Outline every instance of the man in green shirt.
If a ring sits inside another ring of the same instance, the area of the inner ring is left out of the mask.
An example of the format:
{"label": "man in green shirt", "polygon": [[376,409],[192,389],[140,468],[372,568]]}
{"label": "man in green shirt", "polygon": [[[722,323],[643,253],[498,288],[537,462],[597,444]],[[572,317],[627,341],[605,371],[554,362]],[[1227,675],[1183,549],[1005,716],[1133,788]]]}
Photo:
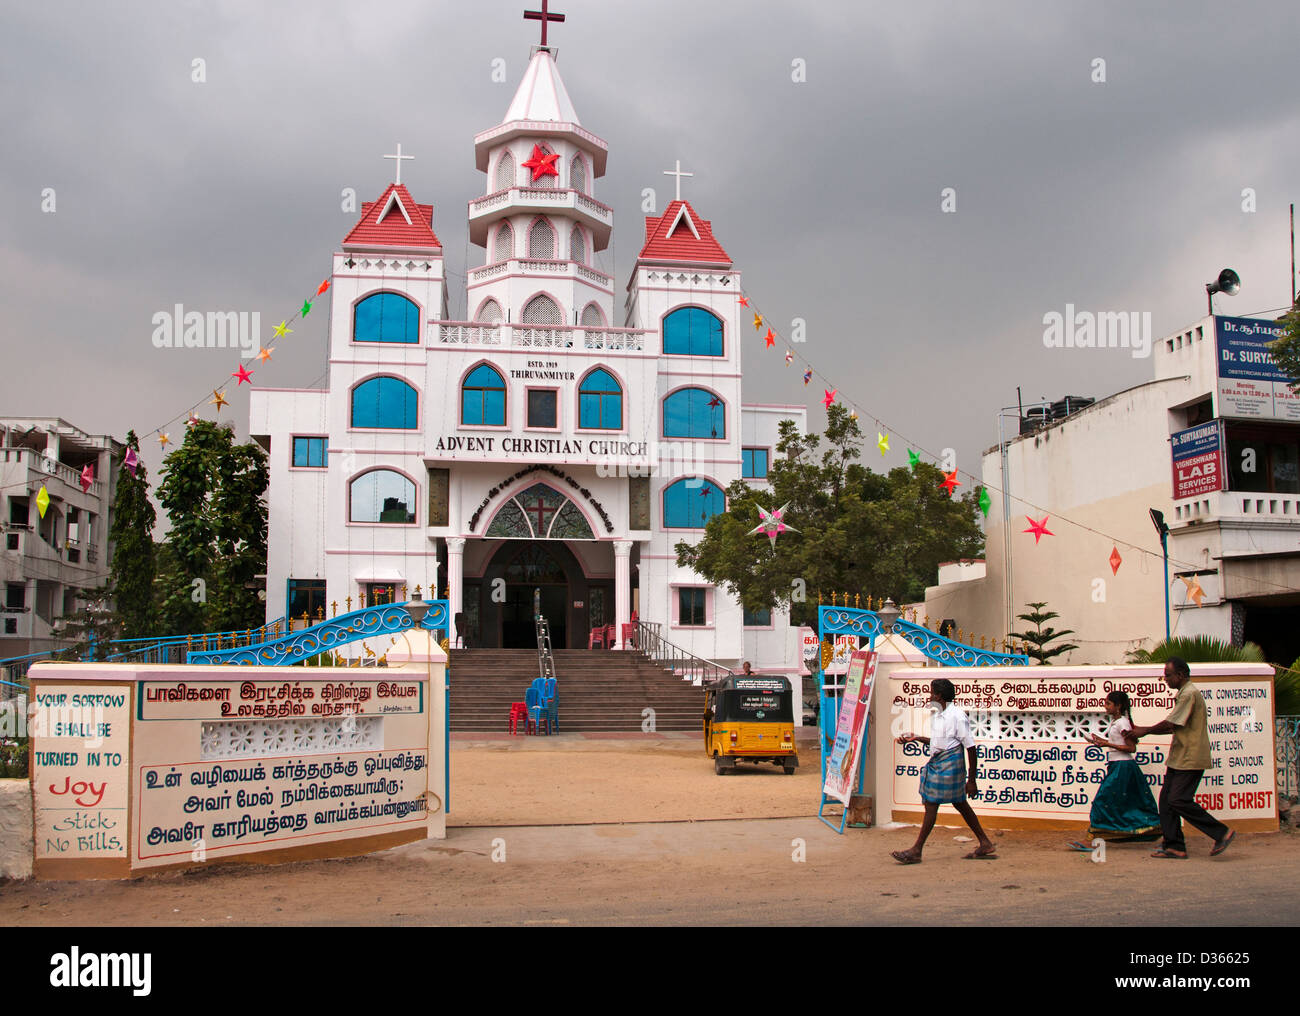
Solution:
{"label": "man in green shirt", "polygon": [[1182,826],[1183,817],[1215,842],[1210,856],[1221,854],[1232,842],[1235,832],[1213,817],[1195,801],[1195,794],[1205,770],[1212,766],[1209,742],[1206,705],[1200,691],[1192,684],[1188,664],[1180,658],[1172,657],[1166,662],[1164,676],[1166,684],[1177,693],[1174,709],[1166,719],[1150,727],[1135,727],[1131,734],[1138,738],[1150,734],[1173,733],[1166,773],[1159,799],[1159,811],[1163,834],[1163,845],[1153,853],[1152,857],[1185,859],[1187,855]]}

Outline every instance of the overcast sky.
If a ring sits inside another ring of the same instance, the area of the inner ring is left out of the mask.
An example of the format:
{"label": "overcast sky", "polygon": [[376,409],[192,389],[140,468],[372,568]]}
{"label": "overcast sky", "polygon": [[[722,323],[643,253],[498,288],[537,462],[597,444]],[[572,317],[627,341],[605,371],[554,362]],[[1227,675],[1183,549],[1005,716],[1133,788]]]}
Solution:
{"label": "overcast sky", "polygon": [[[1024,396],[1105,395],[1150,377],[1151,363],[1122,350],[1046,350],[1042,317],[1053,310],[1151,311],[1156,338],[1205,313],[1204,283],[1230,265],[1242,275],[1241,295],[1221,299],[1221,313],[1248,314],[1289,304],[1288,204],[1300,195],[1300,93],[1295,80],[1295,0],[1235,4],[1180,2],[791,3],[787,0],[555,1],[569,21],[551,30],[561,72],[583,124],[608,142],[611,158],[595,195],[615,209],[614,244],[603,256],[620,295],[641,240],[641,189],[671,197],[673,160],[695,174],[682,188],[742,271],[745,290],[786,335],[795,317],[807,320],[806,354],[862,412],[930,449],[956,448],[960,469],[978,472],[978,452],[997,441],[996,410]],[[158,310],[260,310],[267,331],[312,292],[357,214],[340,211],[343,187],[373,201],[391,178],[394,143],[416,157],[402,172],[417,200],[432,204],[449,271],[452,317],[464,315],[463,274],[484,252],[466,245],[466,202],[485,189],[473,161],[473,134],[499,123],[538,36],[521,0],[312,2],[2,0],[0,28],[0,415],[57,415],[92,433],[149,432],[194,403],[237,365],[228,351],[156,350],[150,339]],[[813,402],[812,427],[821,428],[820,395],[749,333],[745,359],[746,401]],[[326,315],[302,323],[256,378],[271,386],[309,386],[324,374]],[[247,393],[230,387],[233,418],[247,434]],[[941,211],[942,189],[956,189],[956,213]],[[507,82],[491,82],[495,59],[505,60]],[[1243,188],[1254,188],[1256,212],[1243,212]],[[42,212],[44,189],[54,188],[56,212]],[[206,82],[192,81],[193,60],[206,62]],[[144,457],[155,475],[160,458],[155,442]],[[794,60],[806,65],[806,82],[791,80]],[[900,439],[887,465],[906,464]]]}

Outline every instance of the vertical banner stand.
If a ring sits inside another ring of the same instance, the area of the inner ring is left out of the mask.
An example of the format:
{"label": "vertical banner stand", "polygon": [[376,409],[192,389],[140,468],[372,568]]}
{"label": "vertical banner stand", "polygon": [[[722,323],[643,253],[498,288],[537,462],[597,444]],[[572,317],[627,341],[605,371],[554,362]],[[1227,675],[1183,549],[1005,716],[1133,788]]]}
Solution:
{"label": "vertical banner stand", "polygon": [[[839,713],[848,681],[848,675],[830,675],[830,682],[820,667],[816,672],[820,680],[819,738],[821,765],[821,791],[817,818],[838,834],[843,834],[847,821],[849,806],[836,798],[825,793],[827,767],[838,729]],[[867,750],[870,743],[871,724],[869,714],[863,734],[863,742],[849,796],[864,784]],[[826,804],[838,805],[842,809],[838,826],[823,814]],[[834,683],[836,678],[843,680],[843,684]],[[874,650],[874,636],[869,647]]]}

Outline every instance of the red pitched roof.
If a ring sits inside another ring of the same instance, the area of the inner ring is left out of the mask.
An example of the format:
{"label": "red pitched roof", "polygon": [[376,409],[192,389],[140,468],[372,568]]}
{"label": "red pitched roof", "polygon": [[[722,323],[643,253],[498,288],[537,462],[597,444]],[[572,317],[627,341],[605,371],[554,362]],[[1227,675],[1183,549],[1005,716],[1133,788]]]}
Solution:
{"label": "red pitched roof", "polygon": [[[713,236],[710,221],[701,219],[688,201],[674,200],[667,208],[662,217],[646,217],[646,241],[638,258],[644,260],[731,266],[731,259]],[[685,216],[693,222],[698,238],[692,231]]]}
{"label": "red pitched roof", "polygon": [[[432,228],[433,205],[417,205],[405,185],[391,184],[376,202],[364,202],[361,218],[344,239],[343,247],[384,247],[414,250],[441,249],[441,245]],[[396,198],[390,202],[392,194]]]}

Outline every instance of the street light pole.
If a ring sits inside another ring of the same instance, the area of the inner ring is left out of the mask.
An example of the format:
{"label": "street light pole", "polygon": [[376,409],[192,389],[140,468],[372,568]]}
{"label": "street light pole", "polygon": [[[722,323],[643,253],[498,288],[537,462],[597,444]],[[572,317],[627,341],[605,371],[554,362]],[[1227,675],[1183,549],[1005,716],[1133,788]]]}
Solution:
{"label": "street light pole", "polygon": [[1163,562],[1166,632],[1166,643],[1171,639],[1169,582],[1168,571],[1168,554],[1167,541],[1169,528],[1164,519],[1163,513],[1155,509],[1149,509],[1151,519],[1161,540]]}

